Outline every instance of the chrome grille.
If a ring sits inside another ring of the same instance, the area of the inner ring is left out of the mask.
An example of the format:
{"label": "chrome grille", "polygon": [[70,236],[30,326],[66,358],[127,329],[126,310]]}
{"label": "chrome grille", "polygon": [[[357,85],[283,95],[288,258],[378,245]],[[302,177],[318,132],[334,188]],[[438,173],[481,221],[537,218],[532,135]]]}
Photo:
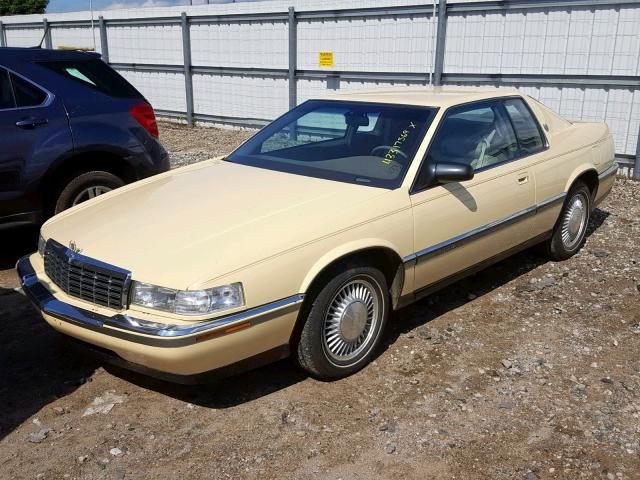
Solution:
{"label": "chrome grille", "polygon": [[88,301],[95,304],[115,309],[122,309],[126,305],[130,278],[130,272],[104,263],[76,253],[51,239],[48,239],[45,249],[44,262],[46,275],[62,290],[69,295]]}

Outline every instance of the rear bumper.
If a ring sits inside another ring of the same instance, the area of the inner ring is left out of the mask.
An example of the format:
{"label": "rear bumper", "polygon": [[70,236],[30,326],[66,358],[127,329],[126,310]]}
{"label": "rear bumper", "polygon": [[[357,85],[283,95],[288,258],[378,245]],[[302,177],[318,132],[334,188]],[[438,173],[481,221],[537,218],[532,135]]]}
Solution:
{"label": "rear bumper", "polygon": [[121,366],[148,373],[154,371],[178,377],[196,375],[232,365],[274,350],[284,352],[292,332],[303,297],[298,295],[242,312],[202,322],[177,326],[159,322],[154,324],[121,314],[106,316],[91,310],[77,307],[56,298],[34,270],[29,257],[23,257],[16,266],[23,290],[48,324],[60,332],[105,351],[111,352],[122,360]]}
{"label": "rear bumper", "polygon": [[159,143],[156,148],[151,152],[146,152],[143,154],[127,157],[127,161],[132,167],[135,174],[135,180],[141,180],[157,174],[167,172],[170,168],[170,159],[169,155]]}

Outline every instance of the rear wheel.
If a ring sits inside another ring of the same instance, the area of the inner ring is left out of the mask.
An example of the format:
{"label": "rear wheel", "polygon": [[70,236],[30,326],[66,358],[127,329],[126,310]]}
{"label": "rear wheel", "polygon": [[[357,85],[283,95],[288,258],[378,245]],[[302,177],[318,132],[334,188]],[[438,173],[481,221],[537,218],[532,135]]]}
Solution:
{"label": "rear wheel", "polygon": [[579,251],[584,242],[591,211],[592,196],[588,187],[583,182],[579,181],[573,185],[568,194],[562,210],[554,228],[552,236],[545,245],[547,253],[553,260],[564,260],[569,258]]}
{"label": "rear wheel", "polygon": [[54,214],[57,214],[71,207],[120,187],[125,184],[123,180],[117,176],[108,172],[102,171],[90,171],[73,176],[60,186],[59,193],[55,201]]}
{"label": "rear wheel", "polygon": [[335,276],[320,290],[312,305],[302,331],[297,351],[298,363],[312,375],[320,379],[329,380],[345,377],[359,370],[369,363],[382,336],[389,312],[389,295],[385,277],[379,270],[369,267],[355,267]]}

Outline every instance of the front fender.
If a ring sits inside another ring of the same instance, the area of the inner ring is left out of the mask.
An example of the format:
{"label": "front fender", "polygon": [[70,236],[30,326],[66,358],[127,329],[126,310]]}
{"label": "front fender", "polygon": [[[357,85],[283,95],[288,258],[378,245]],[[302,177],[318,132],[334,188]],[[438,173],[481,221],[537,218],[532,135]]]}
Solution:
{"label": "front fender", "polygon": [[312,282],[323,270],[336,261],[351,254],[374,248],[383,248],[391,251],[396,254],[398,258],[402,258],[396,245],[384,239],[376,238],[364,238],[342,244],[328,251],[317,260],[307,272],[298,290],[301,293],[306,293]]}

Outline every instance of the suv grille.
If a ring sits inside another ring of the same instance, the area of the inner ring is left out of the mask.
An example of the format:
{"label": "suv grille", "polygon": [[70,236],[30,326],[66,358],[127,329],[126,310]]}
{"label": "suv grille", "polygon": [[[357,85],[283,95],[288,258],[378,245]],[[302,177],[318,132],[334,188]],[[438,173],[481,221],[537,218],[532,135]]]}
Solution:
{"label": "suv grille", "polygon": [[116,309],[122,309],[126,304],[130,278],[130,272],[78,254],[49,238],[46,245],[44,259],[45,273],[59,288],[69,295],[103,306]]}

